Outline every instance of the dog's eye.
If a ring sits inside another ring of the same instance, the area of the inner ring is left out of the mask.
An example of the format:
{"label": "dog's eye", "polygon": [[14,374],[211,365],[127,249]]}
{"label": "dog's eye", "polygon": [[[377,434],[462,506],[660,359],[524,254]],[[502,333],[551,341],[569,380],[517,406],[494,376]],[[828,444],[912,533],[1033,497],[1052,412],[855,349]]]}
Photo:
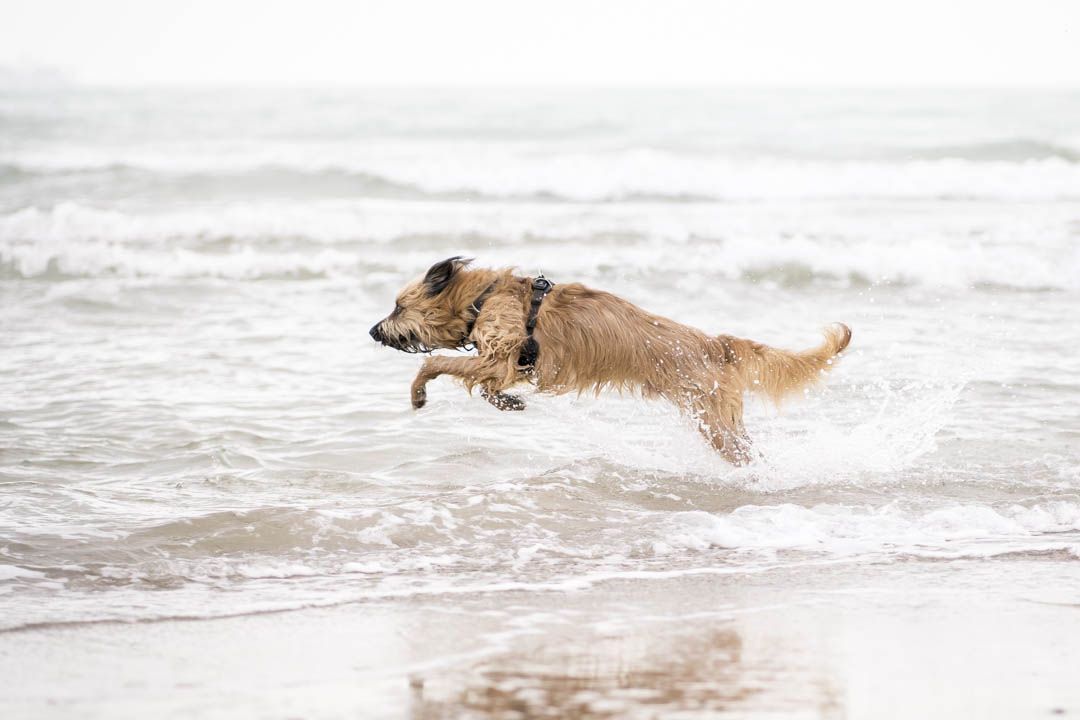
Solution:
{"label": "dog's eye", "polygon": [[399,304],[395,304],[395,306],[392,314],[397,315],[401,313],[405,309]]}

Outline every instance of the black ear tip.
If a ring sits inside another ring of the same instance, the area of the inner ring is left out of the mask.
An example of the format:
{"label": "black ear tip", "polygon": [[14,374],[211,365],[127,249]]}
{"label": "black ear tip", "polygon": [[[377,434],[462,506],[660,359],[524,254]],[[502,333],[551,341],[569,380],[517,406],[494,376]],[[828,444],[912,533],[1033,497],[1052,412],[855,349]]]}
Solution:
{"label": "black ear tip", "polygon": [[457,272],[473,261],[469,258],[461,256],[454,256],[434,264],[427,272],[424,279],[424,283],[427,288],[429,294],[434,295],[443,291]]}
{"label": "black ear tip", "polygon": [[473,258],[466,258],[460,255],[455,255],[432,265],[428,272],[428,274],[439,271],[448,271],[452,272],[471,263]]}
{"label": "black ear tip", "polygon": [[455,255],[435,265],[448,265],[456,267],[463,267],[470,264],[474,260],[471,258],[467,258],[461,255]]}

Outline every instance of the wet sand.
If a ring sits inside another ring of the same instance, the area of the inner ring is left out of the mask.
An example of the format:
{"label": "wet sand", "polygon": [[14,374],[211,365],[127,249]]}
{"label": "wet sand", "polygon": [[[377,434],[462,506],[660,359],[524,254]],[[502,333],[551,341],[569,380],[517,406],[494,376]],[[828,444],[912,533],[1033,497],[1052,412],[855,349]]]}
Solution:
{"label": "wet sand", "polygon": [[[607,718],[611,717],[988,718],[1080,716],[1080,583],[1071,564],[1029,557],[1010,560],[875,565],[838,562],[780,567],[754,574],[702,574],[613,579],[575,590],[438,595],[219,619],[55,626],[0,633],[0,715],[6,718],[151,717]],[[1016,579],[1007,587],[1000,583],[1003,574]]]}

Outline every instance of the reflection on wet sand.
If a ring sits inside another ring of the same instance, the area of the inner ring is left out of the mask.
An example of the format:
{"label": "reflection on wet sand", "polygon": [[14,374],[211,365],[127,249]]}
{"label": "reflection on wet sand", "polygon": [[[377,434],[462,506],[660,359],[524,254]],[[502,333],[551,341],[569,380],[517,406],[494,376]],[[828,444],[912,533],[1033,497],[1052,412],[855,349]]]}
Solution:
{"label": "reflection on wet sand", "polygon": [[693,633],[683,630],[677,635],[644,632],[639,636],[608,638],[559,638],[504,654],[462,670],[412,679],[412,720],[433,720],[437,718],[563,718],[579,720],[620,717],[694,717],[744,711],[805,712],[808,716],[826,718],[843,716],[835,690],[816,670],[788,662],[791,658],[781,651],[761,660],[746,657],[741,635],[733,628],[720,626]]}

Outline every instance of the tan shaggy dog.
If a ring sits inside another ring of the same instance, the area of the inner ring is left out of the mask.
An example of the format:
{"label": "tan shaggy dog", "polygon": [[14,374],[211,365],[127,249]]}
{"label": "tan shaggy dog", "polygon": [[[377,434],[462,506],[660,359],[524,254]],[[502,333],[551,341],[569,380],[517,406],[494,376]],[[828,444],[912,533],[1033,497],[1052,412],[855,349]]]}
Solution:
{"label": "tan shaggy dog", "polygon": [[455,256],[432,266],[424,277],[407,285],[399,294],[394,311],[370,330],[371,337],[382,344],[408,352],[427,352],[439,348],[458,349],[474,344],[478,355],[463,357],[428,356],[411,386],[411,405],[418,410],[426,403],[426,382],[446,373],[461,379],[469,390],[478,385],[484,398],[501,410],[523,410],[524,401],[503,391],[518,383],[531,382],[542,392],[557,394],[611,389],[638,391],[645,397],[667,399],[693,418],[706,439],[730,462],[741,465],[751,460],[751,446],[742,421],[744,391],[760,392],[778,403],[782,397],[818,381],[851,339],[851,330],[840,322],[828,328],[822,346],[797,353],[726,335],[715,336],[647,312],[617,296],[575,283],[554,285],[539,304],[532,336],[540,348],[534,362],[522,351],[528,337],[526,323],[534,303],[533,279],[516,276],[509,270],[471,269],[467,260]]}

